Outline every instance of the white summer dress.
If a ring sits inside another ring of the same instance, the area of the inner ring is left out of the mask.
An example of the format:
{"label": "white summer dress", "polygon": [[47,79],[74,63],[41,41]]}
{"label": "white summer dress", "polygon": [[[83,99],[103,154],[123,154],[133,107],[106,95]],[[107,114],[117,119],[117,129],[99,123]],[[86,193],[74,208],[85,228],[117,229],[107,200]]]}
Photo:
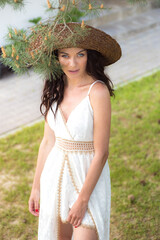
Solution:
{"label": "white summer dress", "polygon": [[[55,134],[56,139],[55,143],[46,160],[40,179],[40,206],[38,232],[38,240],[59,240],[60,238],[59,234],[60,230],[59,224],[60,220],[66,224],[69,212],[76,200],[85,180],[90,165],[94,156],[93,137],[93,110],[90,103],[89,94],[92,87],[95,83],[100,82],[104,84],[101,80],[97,80],[91,84],[87,96],[73,109],[66,123],[61,108],[58,108],[57,114],[55,119],[50,107],[47,117],[48,124]],[[95,228],[97,235],[97,239],[102,240],[109,240],[110,228],[111,189],[110,174],[109,164],[107,160],[96,185],[90,197],[87,210],[81,223],[81,226],[88,228]],[[52,106],[53,111],[55,112],[56,106],[56,102],[54,102]]]}

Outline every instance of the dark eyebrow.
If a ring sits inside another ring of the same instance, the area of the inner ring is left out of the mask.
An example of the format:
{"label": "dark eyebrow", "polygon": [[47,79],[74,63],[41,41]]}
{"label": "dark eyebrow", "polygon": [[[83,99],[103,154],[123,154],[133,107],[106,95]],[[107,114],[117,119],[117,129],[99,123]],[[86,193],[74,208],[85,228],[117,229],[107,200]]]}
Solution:
{"label": "dark eyebrow", "polygon": [[[85,49],[78,52],[79,53],[80,53],[84,51],[85,51]],[[61,53],[67,54],[69,53],[62,52],[58,52]]]}

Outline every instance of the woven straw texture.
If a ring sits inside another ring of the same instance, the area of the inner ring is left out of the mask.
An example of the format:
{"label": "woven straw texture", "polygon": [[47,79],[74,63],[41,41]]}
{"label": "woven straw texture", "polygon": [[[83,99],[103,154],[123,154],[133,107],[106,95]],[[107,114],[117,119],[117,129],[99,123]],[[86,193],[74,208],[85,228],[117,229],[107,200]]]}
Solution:
{"label": "woven straw texture", "polygon": [[[54,43],[53,50],[64,48],[70,48],[74,47],[88,49],[95,50],[99,52],[105,57],[106,61],[106,66],[114,63],[119,60],[122,54],[120,45],[119,45],[117,41],[109,35],[102,31],[88,25],[84,25],[82,28],[80,23],[75,23],[69,22],[71,23],[67,23],[64,25],[63,23],[58,25],[54,27],[54,31],[51,33],[54,34],[55,41]],[[34,42],[34,44],[32,41],[32,49],[39,48],[41,48],[42,40],[41,36],[39,35]]]}
{"label": "woven straw texture", "polygon": [[[120,44],[119,46],[118,42],[109,35],[102,31],[88,25],[85,25],[85,29],[87,29],[88,30],[86,35],[81,37],[77,37],[75,44],[75,47],[87,49],[95,50],[101,53],[106,59],[106,65],[109,65],[119,60],[122,54]],[[79,23],[67,23],[67,25],[76,35],[76,29],[81,28],[81,24]],[[67,45],[66,46],[66,42],[64,46],[63,41],[59,41],[57,48],[70,48],[74,46],[73,41],[69,41]],[[70,30],[66,27],[59,37],[62,36],[62,39],[71,34]],[[62,30],[64,26],[63,24],[59,24],[56,29],[56,33]],[[74,34],[73,37],[74,39]]]}

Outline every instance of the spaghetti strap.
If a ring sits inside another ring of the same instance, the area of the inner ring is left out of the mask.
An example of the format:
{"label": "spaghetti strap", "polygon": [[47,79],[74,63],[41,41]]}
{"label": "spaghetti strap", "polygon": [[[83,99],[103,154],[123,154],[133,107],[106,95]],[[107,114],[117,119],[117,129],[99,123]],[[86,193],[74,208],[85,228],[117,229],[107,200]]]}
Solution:
{"label": "spaghetti strap", "polygon": [[[63,111],[59,108],[55,120],[54,113],[57,107],[56,102],[53,103],[52,110],[50,106],[49,114],[47,116],[47,120],[50,127],[53,131],[56,139],[55,143],[50,153],[47,158],[41,175],[40,188],[40,206],[38,232],[38,240],[60,240],[61,230],[60,222],[67,222],[67,216],[74,205],[81,188],[83,185],[88,171],[95,153],[94,144],[94,112],[90,103],[89,94],[87,97],[87,90],[86,92],[86,97],[82,99],[80,103],[72,110],[66,122],[63,115]],[[82,220],[81,225],[88,228],[94,229],[98,240],[109,240],[111,200],[111,185],[109,164],[107,158],[104,166],[103,171],[100,177],[101,178],[94,188],[92,196],[88,202],[87,210],[83,219]],[[98,80],[87,85],[90,93],[91,88]],[[70,239],[74,239],[73,233]]]}
{"label": "spaghetti strap", "polygon": [[88,89],[88,94],[87,94],[88,96],[90,92],[93,85],[97,82],[103,82],[101,83],[106,84],[104,82],[100,80],[97,80],[93,82],[90,86],[89,91]]}

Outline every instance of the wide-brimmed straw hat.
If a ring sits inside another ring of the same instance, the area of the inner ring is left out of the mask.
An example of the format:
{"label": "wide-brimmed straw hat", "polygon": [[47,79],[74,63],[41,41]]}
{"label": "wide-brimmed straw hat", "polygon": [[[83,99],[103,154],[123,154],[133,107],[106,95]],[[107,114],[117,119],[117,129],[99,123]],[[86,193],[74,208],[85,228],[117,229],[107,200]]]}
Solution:
{"label": "wide-brimmed straw hat", "polygon": [[[114,63],[119,60],[122,54],[120,46],[116,40],[106,33],[98,29],[91,26],[85,24],[83,27],[81,23],[71,22],[69,23],[65,23],[57,24],[54,28],[54,32],[50,31],[52,32],[50,33],[54,35],[54,43],[52,49],[55,50],[65,48],[71,48],[75,47],[80,48],[95,50],[99,52],[105,57],[106,61],[106,66]],[[39,34],[39,36],[33,41],[32,50],[36,48],[40,48],[42,46],[43,50],[44,48],[44,42],[41,34]]]}
{"label": "wide-brimmed straw hat", "polygon": [[[59,40],[55,46],[54,45],[54,49],[66,48],[70,48],[74,47],[88,49],[95,50],[99,52],[105,57],[106,61],[106,66],[114,63],[119,60],[122,54],[120,45],[119,45],[117,41],[108,34],[103,31],[100,30],[91,26],[87,25],[84,26],[86,32],[87,33],[83,35],[79,34],[75,40],[75,35],[77,34],[78,30],[82,29],[82,24],[73,22],[70,23],[66,23],[67,27],[64,28],[64,24],[58,24],[55,29],[55,34],[58,34],[58,38]],[[67,42],[65,40],[71,32],[72,30],[73,34],[71,39]]]}
{"label": "wide-brimmed straw hat", "polygon": [[32,67],[35,71],[44,75],[50,78],[50,76],[61,76],[62,72],[61,66],[57,60],[57,56],[54,51],[59,49],[66,48],[80,48],[92,50],[95,50],[103,55],[105,60],[104,64],[107,66],[112,64],[119,60],[122,54],[120,46],[117,41],[108,34],[98,29],[83,23],[76,22],[62,23],[53,22],[42,23],[38,24],[31,28],[31,33],[27,34],[28,33],[24,34],[20,32],[14,34],[14,32],[10,33],[10,37],[11,36],[17,37],[17,41],[9,47],[5,49],[3,47],[3,54],[2,59],[4,64],[8,65],[13,68],[14,71],[18,73],[22,73],[26,71],[28,67]]}

